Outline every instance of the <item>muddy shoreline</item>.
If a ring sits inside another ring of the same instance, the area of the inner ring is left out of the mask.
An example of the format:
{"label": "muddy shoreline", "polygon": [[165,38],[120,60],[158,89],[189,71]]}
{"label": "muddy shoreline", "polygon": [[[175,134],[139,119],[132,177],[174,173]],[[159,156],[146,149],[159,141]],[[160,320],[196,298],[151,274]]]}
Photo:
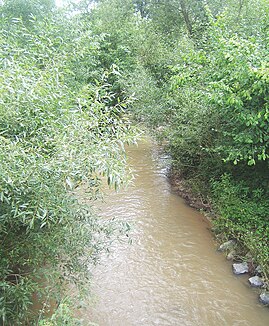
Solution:
{"label": "muddy shoreline", "polygon": [[185,200],[186,204],[193,208],[209,213],[211,214],[209,215],[215,216],[214,215],[211,203],[209,201],[205,201],[202,197],[195,194],[191,188],[187,183],[181,176],[181,175],[172,169],[171,169],[167,175],[169,182],[170,183],[172,187],[172,191],[177,194],[182,198]]}
{"label": "muddy shoreline", "polygon": [[[261,276],[264,281],[258,300],[269,308],[269,304],[265,301],[262,300],[263,295],[269,296],[269,281],[266,277],[266,273],[261,272],[257,273],[256,270],[259,269],[259,266],[253,262],[254,258],[250,256],[248,250],[236,238],[237,245],[230,250],[219,250],[223,245],[227,239],[224,234],[217,234],[214,229],[213,224],[211,230],[212,231],[212,235],[218,244],[219,246],[217,250],[221,251],[226,257],[228,261],[229,260],[236,264],[241,263],[247,262],[249,268],[246,274],[248,274],[250,278],[254,276],[260,277]],[[202,196],[196,195],[185,179],[176,171],[171,168],[168,173],[167,176],[173,192],[179,196],[184,199],[185,203],[189,206],[204,213],[204,214],[211,223],[213,219],[218,217],[213,210],[212,203],[203,199]],[[256,286],[250,285],[251,288]]]}

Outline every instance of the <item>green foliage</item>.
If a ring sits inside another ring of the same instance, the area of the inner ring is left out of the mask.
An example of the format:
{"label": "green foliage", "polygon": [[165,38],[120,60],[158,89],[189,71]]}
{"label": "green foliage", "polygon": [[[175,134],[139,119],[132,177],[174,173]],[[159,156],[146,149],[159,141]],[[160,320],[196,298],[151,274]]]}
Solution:
{"label": "green foliage", "polygon": [[269,209],[268,192],[265,192],[262,188],[252,189],[245,185],[243,181],[236,183],[227,175],[223,175],[220,181],[213,182],[213,193],[219,216],[218,218],[213,221],[215,226],[218,230],[218,232],[223,232],[230,238],[236,238],[240,240],[256,259],[256,263],[262,266],[262,267],[265,272],[269,270]]}
{"label": "green foliage", "polygon": [[92,11],[89,17],[92,23],[92,28],[95,34],[100,36],[103,40],[100,48],[99,59],[103,67],[108,68],[113,64],[116,64],[121,70],[128,69],[134,65],[133,56],[134,56],[133,51],[134,49],[133,44],[136,27],[135,26],[135,17],[133,14],[133,6],[131,0],[126,1],[122,0],[114,0],[112,1],[102,1],[100,5],[96,9]]}
{"label": "green foliage", "polygon": [[180,5],[178,0],[169,0],[164,2],[156,0],[150,0],[147,5],[148,17],[151,19],[154,26],[159,32],[165,35],[170,35],[172,43],[175,37],[178,33],[182,31],[184,24],[183,18],[180,13]]}
{"label": "green foliage", "polygon": [[138,121],[142,121],[148,125],[152,127],[157,127],[161,125],[160,116],[166,116],[164,111],[166,108],[164,104],[156,95],[157,93],[160,97],[162,91],[155,80],[146,69],[140,66],[133,73],[129,74],[126,79],[126,83],[130,94],[134,94],[135,100],[131,107],[134,116]]}
{"label": "green foliage", "polygon": [[[78,319],[77,319],[73,317],[72,307],[71,309],[72,302],[70,302],[66,300],[64,300],[57,308],[56,310],[51,317],[43,319],[38,322],[38,326],[59,326],[63,325],[70,326],[76,326],[81,325],[81,324]],[[94,326],[94,324],[89,323],[89,326]]]}
{"label": "green foliage", "polygon": [[[134,116],[156,130],[167,142],[175,165],[185,178],[196,180],[210,191],[220,215],[215,225],[230,236],[239,238],[263,267],[268,270],[268,181],[269,137],[268,84],[269,80],[268,43],[268,4],[265,0],[229,1],[208,1],[206,5],[200,1],[154,1],[98,0],[94,9],[90,9],[92,1],[82,1],[78,6],[80,12],[57,13],[52,1],[22,0],[6,1],[1,4],[0,35],[0,83],[0,203],[0,308],[1,322],[6,325],[28,324],[35,319],[32,309],[32,297],[34,293],[43,301],[47,298],[60,302],[64,295],[63,284],[73,283],[82,289],[88,276],[87,265],[97,261],[99,252],[106,249],[113,234],[125,233],[125,228],[117,229],[114,224],[99,221],[90,208],[80,203],[77,188],[83,184],[91,201],[99,197],[101,181],[104,176],[108,183],[117,187],[121,184],[126,173],[123,143],[134,140],[135,132],[125,114],[126,109],[132,110]],[[72,315],[63,301],[51,320],[42,321],[43,325],[72,324]],[[44,305],[41,310],[39,321],[43,318]]]}
{"label": "green foliage", "polygon": [[268,69],[268,19],[269,9],[267,1],[208,1],[206,5],[198,1],[177,1],[180,16],[171,22],[171,17],[177,11],[169,12],[177,3],[172,0],[164,4],[155,0],[144,3],[146,14],[139,22],[139,32],[136,37],[139,41],[137,47],[137,68],[127,75],[126,80],[130,93],[134,93],[137,100],[132,106],[136,118],[152,128],[167,141],[174,165],[184,177],[206,196],[211,195],[220,216],[216,221],[218,228],[229,236],[238,238],[248,249],[259,263],[268,271],[268,177],[269,152]]}
{"label": "green foliage", "polygon": [[[199,153],[199,147],[208,153],[219,156],[224,160],[236,163],[243,161],[250,165],[268,158],[268,91],[267,87],[268,79],[268,67],[267,49],[262,43],[262,39],[254,38],[250,40],[233,36],[227,36],[214,25],[210,33],[210,43],[202,50],[190,49],[181,53],[181,61],[177,66],[172,68],[174,74],[171,79],[171,95],[176,99],[176,103],[181,102],[178,112],[183,122],[176,125],[184,125],[184,112],[191,113],[189,105],[194,102],[192,106],[197,113],[198,119],[194,118],[189,124],[203,125],[204,133],[190,138],[200,140],[200,145],[195,147]],[[190,100],[183,99],[186,92]],[[189,138],[182,135],[178,138]],[[195,125],[191,128],[194,132]]]}
{"label": "green foliage", "polygon": [[1,8],[0,11],[4,17],[14,18],[20,18],[26,23],[30,21],[32,17],[39,17],[39,18],[43,17],[49,13],[51,12],[55,5],[54,0],[4,0]]}
{"label": "green foliage", "polygon": [[1,47],[0,52],[1,85],[0,96],[0,203],[0,258],[0,309],[1,323],[8,325],[27,324],[36,318],[31,310],[34,292],[39,298],[53,298],[59,302],[64,293],[63,284],[72,283],[79,288],[85,288],[89,274],[86,266],[97,261],[99,253],[107,248],[112,235],[116,236],[126,229],[115,229],[114,223],[98,221],[90,207],[80,204],[76,188],[82,185],[86,189],[89,200],[97,199],[100,190],[101,178],[105,177],[109,183],[118,187],[123,181],[123,177],[126,173],[123,143],[134,140],[134,132],[124,114],[125,107],[131,101],[125,96],[118,97],[113,91],[112,82],[116,80],[120,74],[116,66],[106,69],[101,65],[98,57],[101,39],[91,35],[88,23],[58,15],[41,20],[32,19],[30,27],[18,18],[8,21],[2,16],[0,36]]}
{"label": "green foliage", "polygon": [[255,164],[258,160],[266,160],[268,157],[268,147],[269,143],[268,132],[268,119],[269,115],[268,110],[268,58],[266,45],[263,44],[263,39],[258,37],[247,39],[233,35],[226,38],[222,33],[217,35],[214,28],[213,35],[214,39],[211,44],[214,47],[209,52],[214,51],[210,59],[214,64],[210,71],[209,85],[212,89],[212,94],[210,101],[219,113],[219,117],[220,123],[217,132],[221,138],[221,144],[215,148],[221,152],[224,159],[232,161],[236,164],[240,161],[244,161],[251,165]]}

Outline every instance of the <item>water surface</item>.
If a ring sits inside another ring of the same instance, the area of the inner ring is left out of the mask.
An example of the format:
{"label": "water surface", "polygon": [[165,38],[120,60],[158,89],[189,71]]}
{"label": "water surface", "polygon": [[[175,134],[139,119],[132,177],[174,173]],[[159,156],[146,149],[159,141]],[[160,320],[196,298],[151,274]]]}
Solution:
{"label": "water surface", "polygon": [[131,233],[132,246],[127,241],[113,244],[111,255],[102,257],[101,263],[93,271],[93,292],[97,298],[97,304],[93,307],[89,304],[87,309],[81,311],[84,326],[93,321],[101,326],[206,326],[258,326],[269,325],[269,310],[257,302],[257,292],[249,288],[246,277],[235,277],[231,271],[231,263],[227,262],[224,256],[217,252],[208,221],[197,211],[187,206],[182,199],[173,193],[165,174],[165,159],[158,159],[157,146],[146,140],[139,143],[139,146],[132,146],[127,149],[129,163],[135,174],[135,180],[131,186],[118,192],[108,191],[105,202],[100,205],[102,218],[114,218],[131,222],[133,226]]}

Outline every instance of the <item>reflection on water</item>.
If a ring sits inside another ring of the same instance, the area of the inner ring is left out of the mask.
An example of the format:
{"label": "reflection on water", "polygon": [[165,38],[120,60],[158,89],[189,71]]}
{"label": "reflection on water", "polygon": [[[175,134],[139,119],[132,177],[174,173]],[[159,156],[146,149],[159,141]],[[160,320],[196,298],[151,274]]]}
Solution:
{"label": "reflection on water", "polygon": [[129,221],[133,225],[131,236],[134,244],[130,245],[126,242],[115,243],[110,256],[104,256],[100,265],[93,270],[94,292],[98,299],[97,303],[93,308],[89,303],[89,307],[81,312],[84,326],[93,321],[102,326],[178,326],[245,325],[258,326],[269,325],[269,314],[268,309],[258,304],[256,292],[249,289],[246,277],[236,277],[231,272],[231,264],[225,260],[222,254],[216,252],[208,222],[201,214],[185,205],[183,200],[171,192],[170,186],[165,175],[165,166],[157,158],[156,147],[148,141],[143,141],[139,145],[128,148],[129,163],[136,175],[133,185],[117,193],[109,191],[104,203],[100,204],[101,214],[105,219],[115,217],[120,220]]}

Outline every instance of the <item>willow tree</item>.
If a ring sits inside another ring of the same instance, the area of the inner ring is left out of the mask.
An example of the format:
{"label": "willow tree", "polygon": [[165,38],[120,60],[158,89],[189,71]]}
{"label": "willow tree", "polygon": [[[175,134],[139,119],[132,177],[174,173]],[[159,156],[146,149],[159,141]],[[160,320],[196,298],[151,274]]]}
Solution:
{"label": "willow tree", "polygon": [[1,8],[2,15],[6,16],[7,17],[11,17],[22,18],[24,22],[28,21],[33,17],[41,17],[50,13],[55,7],[55,1],[53,0],[3,0],[3,2]]}
{"label": "willow tree", "polygon": [[[28,24],[29,13],[33,13],[32,9],[17,8],[14,19],[7,19],[8,6],[13,4],[8,1],[4,5],[0,23],[0,79],[1,83],[0,98],[0,217],[0,323],[4,325],[30,324],[41,319],[51,298],[60,303],[65,295],[63,284],[72,283],[80,289],[86,286],[88,278],[88,264],[96,262],[99,253],[106,248],[112,231],[111,226],[98,220],[89,206],[82,205],[78,198],[76,190],[81,184],[86,188],[89,202],[97,198],[100,192],[101,178],[105,177],[109,184],[117,186],[122,183],[122,176],[126,173],[124,161],[123,142],[133,140],[132,128],[123,114],[129,98],[123,97],[119,99],[113,91],[111,80],[115,81],[120,74],[116,66],[103,67],[99,58],[99,50],[103,41],[101,37],[92,35],[89,23],[75,18],[71,19],[59,14],[46,15],[46,19],[35,18],[31,16]],[[34,293],[40,299],[42,308],[38,317],[32,310],[32,300]],[[44,8],[40,1],[36,8],[40,14]],[[31,4],[37,4],[34,0]],[[46,10],[51,8],[49,4]]]}

